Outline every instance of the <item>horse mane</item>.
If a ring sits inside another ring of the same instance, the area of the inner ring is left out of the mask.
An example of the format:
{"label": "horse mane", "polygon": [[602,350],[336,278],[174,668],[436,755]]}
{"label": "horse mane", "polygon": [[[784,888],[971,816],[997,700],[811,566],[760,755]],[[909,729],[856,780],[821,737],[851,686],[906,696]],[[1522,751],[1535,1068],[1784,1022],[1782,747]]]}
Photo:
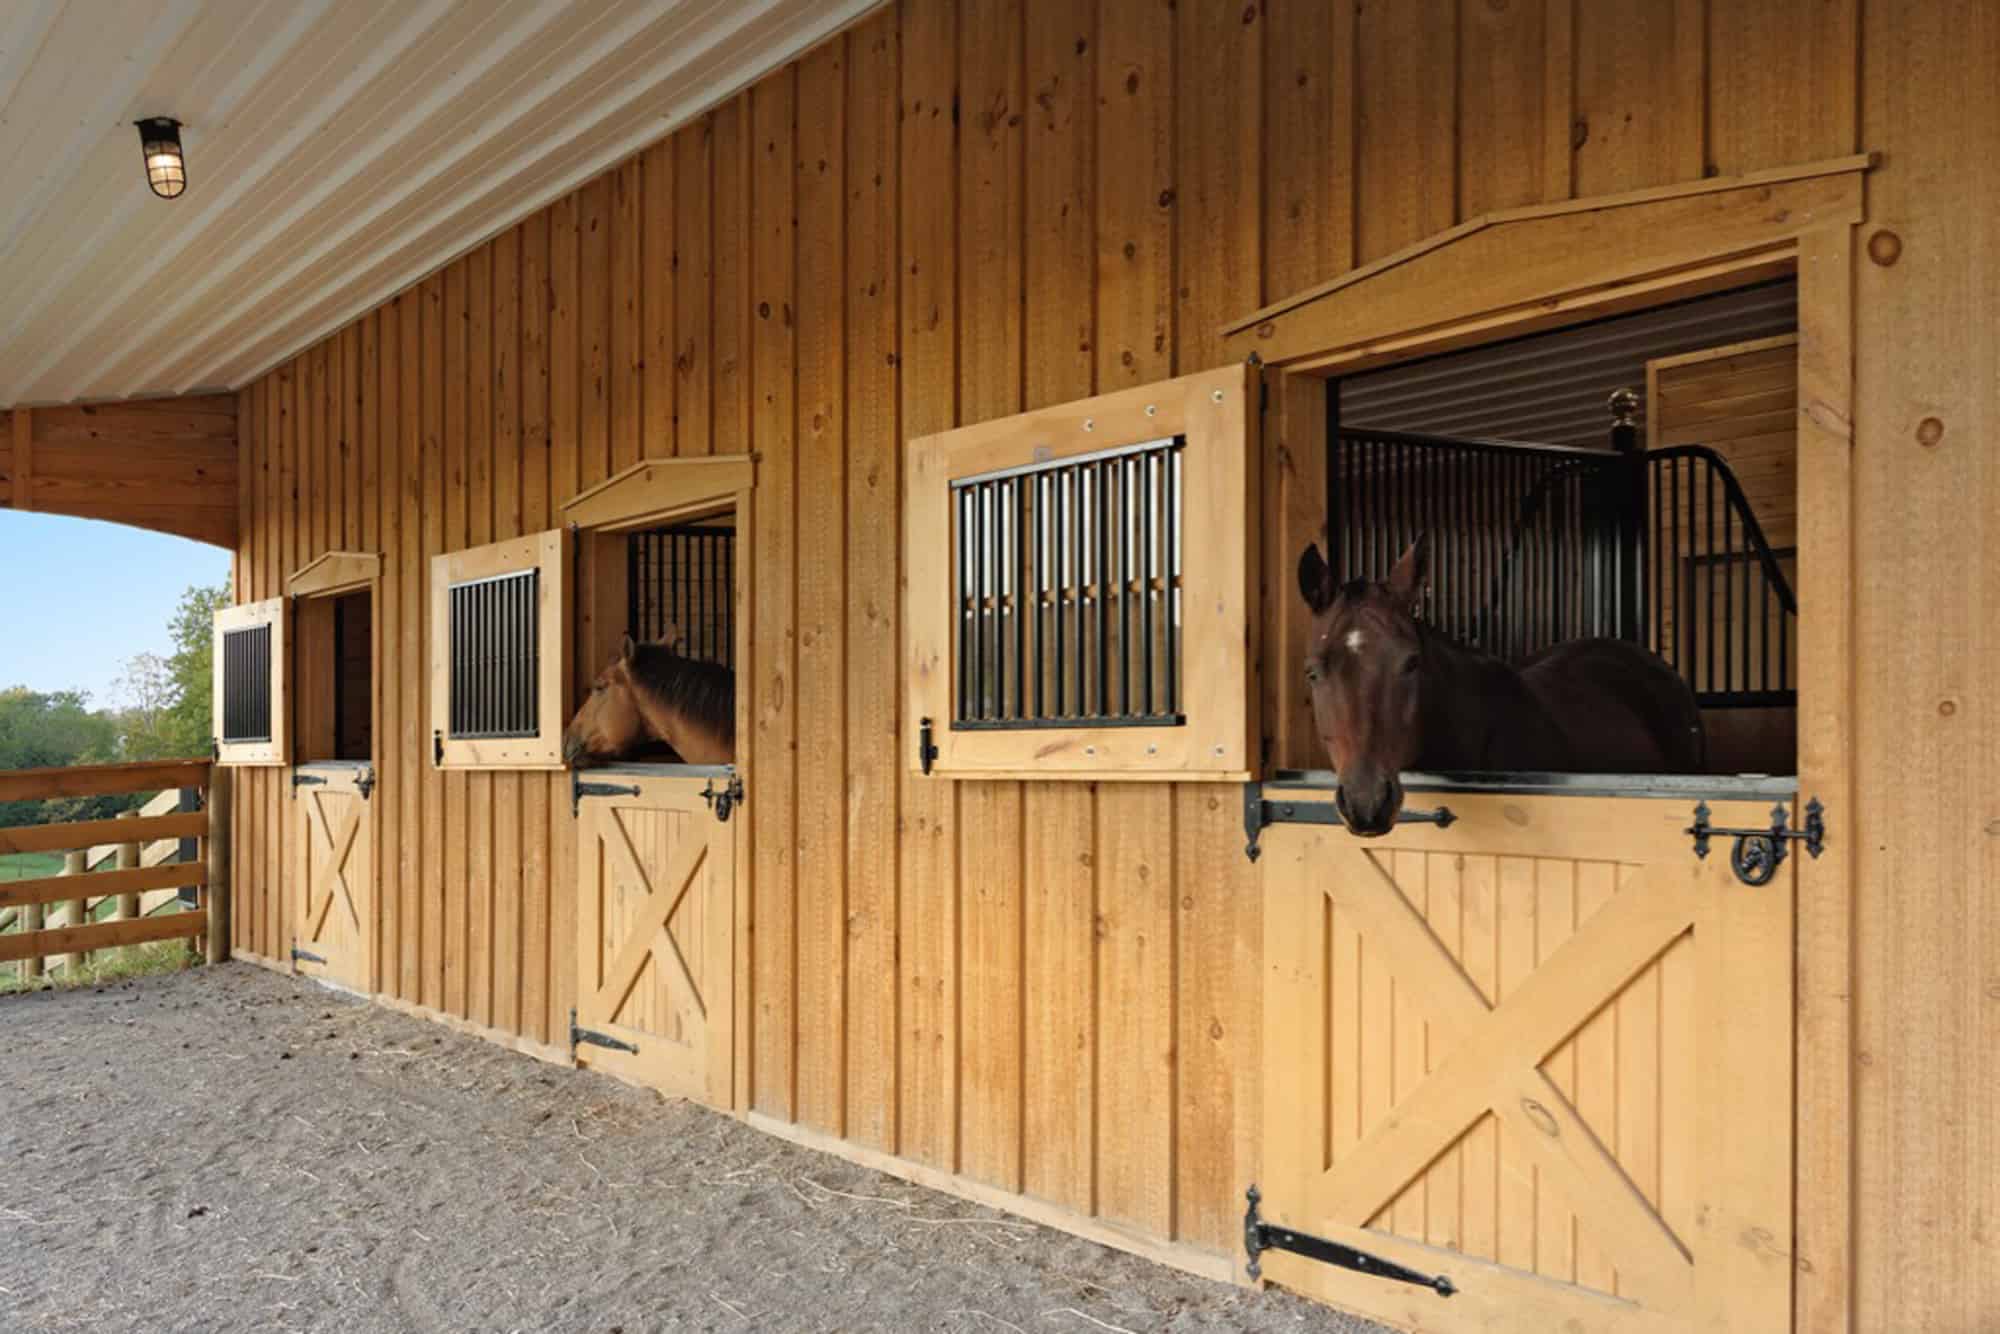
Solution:
{"label": "horse mane", "polygon": [[711,662],[688,658],[661,644],[637,644],[629,666],[634,682],[665,706],[679,711],[693,723],[723,737],[733,738],[735,717],[734,673],[728,668]]}

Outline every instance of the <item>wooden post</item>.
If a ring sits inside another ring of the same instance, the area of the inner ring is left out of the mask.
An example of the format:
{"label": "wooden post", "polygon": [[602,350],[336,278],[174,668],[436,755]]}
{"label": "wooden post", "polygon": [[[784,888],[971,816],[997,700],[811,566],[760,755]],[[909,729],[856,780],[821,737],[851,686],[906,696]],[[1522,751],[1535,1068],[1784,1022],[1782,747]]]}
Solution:
{"label": "wooden post", "polygon": [[[137,841],[118,844],[116,865],[119,870],[137,869],[141,863],[141,846]],[[118,895],[115,916],[116,920],[131,920],[141,915],[141,895],[135,892]],[[136,818],[140,813],[137,809],[120,813],[120,818]]]}
{"label": "wooden post", "polygon": [[[18,917],[19,929],[26,933],[39,932],[45,928],[45,905],[37,903],[21,906]],[[21,961],[19,975],[25,980],[44,976],[45,967],[44,960],[39,956],[32,956]]]}
{"label": "wooden post", "polygon": [[225,962],[230,956],[230,890],[229,879],[231,824],[230,818],[231,786],[230,770],[218,764],[211,767],[207,797],[207,821],[206,842],[207,882],[204,892],[208,922],[205,951],[207,963]]}
{"label": "wooden post", "polygon": [[[88,870],[88,850],[71,850],[65,854],[62,876],[83,876]],[[68,901],[68,925],[74,927],[88,923],[89,904],[86,896]],[[86,964],[89,956],[88,951],[79,950],[73,954],[59,956],[71,971],[72,976]]]}

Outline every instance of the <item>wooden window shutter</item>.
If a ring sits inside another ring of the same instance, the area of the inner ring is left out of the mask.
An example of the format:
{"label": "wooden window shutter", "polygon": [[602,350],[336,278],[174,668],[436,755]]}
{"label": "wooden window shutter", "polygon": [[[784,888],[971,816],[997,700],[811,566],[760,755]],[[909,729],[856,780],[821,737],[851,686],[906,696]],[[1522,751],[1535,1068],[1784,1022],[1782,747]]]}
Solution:
{"label": "wooden window shutter", "polygon": [[1237,365],[973,425],[909,442],[904,565],[908,577],[907,754],[913,768],[948,777],[1245,779],[1252,772],[1259,727],[1254,641],[1257,565],[1253,557],[1260,380],[1254,367]]}
{"label": "wooden window shutter", "polygon": [[565,533],[553,530],[475,548],[442,554],[432,559],[430,645],[433,758],[440,767],[503,769],[560,768],[570,667],[569,578]]}
{"label": "wooden window shutter", "polygon": [[214,613],[213,670],[213,732],[218,763],[241,765],[283,765],[289,761],[287,598],[281,597],[223,608]]}

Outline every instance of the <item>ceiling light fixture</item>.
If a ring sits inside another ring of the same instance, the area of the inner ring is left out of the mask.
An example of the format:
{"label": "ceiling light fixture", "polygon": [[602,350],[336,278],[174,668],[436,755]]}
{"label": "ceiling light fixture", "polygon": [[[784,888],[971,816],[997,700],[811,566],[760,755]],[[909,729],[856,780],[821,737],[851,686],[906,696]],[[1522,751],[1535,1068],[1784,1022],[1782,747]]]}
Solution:
{"label": "ceiling light fixture", "polygon": [[181,123],[173,118],[157,117],[137,121],[148,183],[154,194],[164,199],[173,199],[185,191],[187,181],[184,152],[180,134]]}

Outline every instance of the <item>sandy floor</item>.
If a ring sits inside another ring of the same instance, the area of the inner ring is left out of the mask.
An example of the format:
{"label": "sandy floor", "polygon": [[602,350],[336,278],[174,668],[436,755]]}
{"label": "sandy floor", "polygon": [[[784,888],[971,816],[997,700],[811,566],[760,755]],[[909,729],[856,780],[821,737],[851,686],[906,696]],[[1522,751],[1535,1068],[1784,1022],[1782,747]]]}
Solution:
{"label": "sandy floor", "polygon": [[1199,1280],[786,1144],[731,1120],[596,1076],[549,1066],[428,1024],[240,964],[86,991],[0,999],[0,1330],[149,1331],[656,1331],[1351,1331],[1372,1329],[1276,1291],[1257,1294]]}

